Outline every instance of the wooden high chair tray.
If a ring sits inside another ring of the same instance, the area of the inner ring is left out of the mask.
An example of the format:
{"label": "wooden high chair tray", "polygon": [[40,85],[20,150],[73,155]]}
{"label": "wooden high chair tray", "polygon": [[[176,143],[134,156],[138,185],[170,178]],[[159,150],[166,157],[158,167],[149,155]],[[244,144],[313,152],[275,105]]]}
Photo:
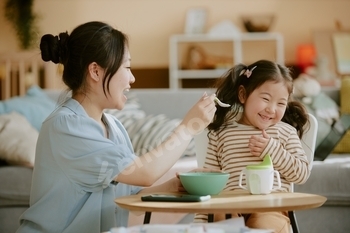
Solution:
{"label": "wooden high chair tray", "polygon": [[[327,198],[316,194],[298,193],[282,193],[278,192],[265,195],[252,195],[245,191],[225,191],[220,194],[215,196],[213,195],[210,200],[202,202],[190,202],[186,203],[178,202],[143,202],[140,197],[147,194],[142,193],[142,194],[126,196],[115,199],[115,202],[122,208],[128,209],[130,211],[143,211],[149,214],[145,217],[150,218],[150,213],[155,212],[189,213],[203,213],[207,214],[224,213],[251,213],[258,212],[281,211],[286,211],[307,209],[321,207],[325,202]],[[149,219],[145,219],[145,223],[149,223]],[[178,193],[162,193],[165,194],[180,194]]]}

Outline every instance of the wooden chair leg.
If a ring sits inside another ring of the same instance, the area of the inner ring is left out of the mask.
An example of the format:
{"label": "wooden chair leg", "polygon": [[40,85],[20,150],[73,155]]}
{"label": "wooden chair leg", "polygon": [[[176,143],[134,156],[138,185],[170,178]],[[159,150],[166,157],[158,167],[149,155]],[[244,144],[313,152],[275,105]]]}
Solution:
{"label": "wooden chair leg", "polygon": [[210,223],[214,222],[214,214],[208,214],[208,222]]}
{"label": "wooden chair leg", "polygon": [[295,212],[293,211],[288,211],[289,218],[292,226],[293,233],[299,233],[299,230],[296,217],[295,214]]}
{"label": "wooden chair leg", "polygon": [[[208,222],[214,222],[214,214],[208,214]],[[231,214],[227,214],[226,213],[225,218],[228,219],[232,218],[232,215]]]}
{"label": "wooden chair leg", "polygon": [[151,219],[151,216],[152,212],[146,212],[144,218],[144,222],[142,223],[146,224],[149,224]]}

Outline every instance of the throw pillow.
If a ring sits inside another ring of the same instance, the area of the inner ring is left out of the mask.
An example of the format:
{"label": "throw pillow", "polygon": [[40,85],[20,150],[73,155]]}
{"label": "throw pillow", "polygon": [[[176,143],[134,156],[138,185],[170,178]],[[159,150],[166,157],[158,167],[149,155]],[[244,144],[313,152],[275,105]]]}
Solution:
{"label": "throw pillow", "polygon": [[0,114],[6,114],[10,113],[14,111],[24,116],[28,121],[36,130],[40,131],[42,123],[51,112],[55,109],[56,103],[48,97],[42,89],[35,85],[30,87],[27,92],[25,96],[17,96],[0,102]]}
{"label": "throw pillow", "polygon": [[12,113],[0,115],[0,159],[5,160],[8,164],[19,165],[24,165],[28,166],[33,167],[34,163],[35,155],[35,151],[38,135],[38,131],[34,128],[30,124],[25,117],[16,112],[12,112]]}
{"label": "throw pillow", "polygon": [[[124,126],[128,133],[134,148],[135,154],[139,156],[158,146],[161,142],[165,140],[181,121],[180,119],[168,119],[165,115],[161,114],[157,115],[148,115],[142,110],[138,99],[135,94],[130,93],[128,96],[128,100],[125,106],[122,111],[110,109],[106,109],[105,112],[115,116]],[[195,146],[193,139],[182,156],[195,156]]]}
{"label": "throw pillow", "polygon": [[[149,115],[141,119],[139,119],[132,124],[126,128],[130,136],[133,147],[135,151],[135,154],[139,156],[146,153],[160,145],[172,132],[180,123],[182,121],[179,119],[171,119],[167,118],[163,113],[158,115]],[[184,152],[182,156],[195,156],[195,147],[194,140],[192,140],[189,145]]]}
{"label": "throw pillow", "polygon": [[320,144],[327,136],[330,132],[332,127],[332,125],[335,121],[339,119],[339,107],[335,101],[325,94],[321,92],[317,95],[313,97],[311,102],[307,104],[301,100],[299,99],[304,105],[308,111],[309,113],[313,114],[316,118],[318,122],[318,128],[316,142],[316,149]]}
{"label": "throw pillow", "polygon": [[321,118],[325,120],[330,124],[333,124],[335,120],[339,119],[339,107],[336,102],[324,93],[321,92],[321,93],[314,97],[312,102],[310,105],[311,108],[314,109],[316,116]]}

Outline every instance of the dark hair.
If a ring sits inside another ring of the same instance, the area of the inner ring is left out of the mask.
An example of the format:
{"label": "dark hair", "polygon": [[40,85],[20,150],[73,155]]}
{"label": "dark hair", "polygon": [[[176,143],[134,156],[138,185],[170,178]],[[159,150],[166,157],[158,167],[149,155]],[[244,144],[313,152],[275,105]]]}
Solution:
{"label": "dark hair", "polygon": [[126,35],[107,24],[102,22],[93,21],[81,25],[75,28],[69,36],[68,32],[60,33],[57,37],[50,34],[42,35],[40,46],[41,54],[43,61],[50,61],[63,64],[64,68],[63,73],[63,82],[74,92],[80,91],[84,86],[89,64],[95,62],[100,66],[105,69],[105,76],[103,80],[103,89],[106,96],[105,86],[109,94],[109,83],[111,78],[118,70],[122,63],[125,51],[125,46],[128,46],[128,39]]}
{"label": "dark hair", "polygon": [[[260,60],[248,66],[243,64],[239,64],[230,69],[223,77],[219,79],[215,85],[217,90],[216,93],[217,97],[224,102],[232,105],[232,108],[225,108],[218,106],[213,122],[208,127],[209,130],[218,131],[221,127],[225,127],[226,120],[232,119],[238,115],[243,106],[239,99],[238,89],[241,85],[245,88],[246,99],[256,89],[268,81],[276,82],[283,82],[286,86],[289,94],[289,98],[285,113],[282,120],[296,128],[299,136],[301,138],[304,132],[304,126],[308,121],[308,115],[306,110],[300,102],[293,100],[291,95],[293,91],[293,80],[291,76],[290,70],[286,67],[267,60]],[[247,70],[252,71],[249,79],[246,75],[241,73]]]}

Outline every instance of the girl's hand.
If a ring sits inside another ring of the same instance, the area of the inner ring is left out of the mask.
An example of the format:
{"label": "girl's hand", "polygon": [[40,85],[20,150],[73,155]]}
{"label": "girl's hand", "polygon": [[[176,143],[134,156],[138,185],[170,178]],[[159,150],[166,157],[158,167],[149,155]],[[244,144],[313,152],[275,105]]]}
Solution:
{"label": "girl's hand", "polygon": [[250,149],[251,154],[255,156],[260,156],[263,151],[267,145],[270,137],[269,137],[265,131],[266,130],[262,130],[262,135],[254,135],[250,138],[248,146]]}

